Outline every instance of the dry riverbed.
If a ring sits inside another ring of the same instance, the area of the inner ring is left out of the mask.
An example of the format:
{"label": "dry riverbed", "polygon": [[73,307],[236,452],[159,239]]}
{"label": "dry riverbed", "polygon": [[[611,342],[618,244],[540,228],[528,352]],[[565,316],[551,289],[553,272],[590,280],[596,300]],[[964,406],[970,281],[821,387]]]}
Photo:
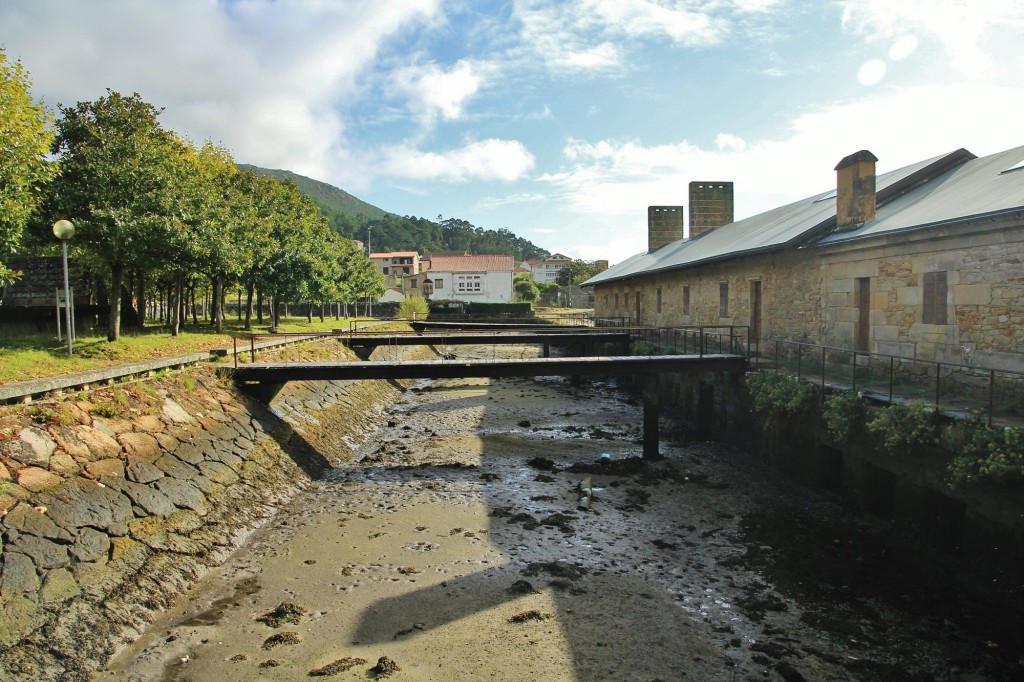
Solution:
{"label": "dry riverbed", "polygon": [[963,681],[1022,679],[1014,643],[969,625],[977,605],[958,592],[948,572],[907,552],[898,556],[886,537],[863,523],[849,520],[833,505],[786,482],[748,455],[713,444],[662,443],[663,462],[640,462],[640,406],[625,391],[606,381],[573,388],[565,379],[447,380],[409,390],[357,461],[303,492],[109,667],[96,680],[293,680],[313,678],[423,680],[778,680]]}

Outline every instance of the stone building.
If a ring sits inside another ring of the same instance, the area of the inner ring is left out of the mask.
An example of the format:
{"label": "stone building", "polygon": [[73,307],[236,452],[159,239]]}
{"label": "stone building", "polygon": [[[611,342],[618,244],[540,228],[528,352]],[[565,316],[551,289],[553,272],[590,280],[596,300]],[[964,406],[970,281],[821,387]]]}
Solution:
{"label": "stone building", "polygon": [[892,355],[1024,371],[1024,146],[980,158],[962,149],[876,176],[876,157],[863,150],[838,163],[836,189],[732,223],[732,183],[690,183],[690,236],[685,238],[679,222],[671,239],[664,236],[665,220],[651,226],[650,249],[606,270],[584,283],[595,290],[595,316],[625,318],[632,324],[665,327],[693,325],[748,325],[758,338],[784,339]]}

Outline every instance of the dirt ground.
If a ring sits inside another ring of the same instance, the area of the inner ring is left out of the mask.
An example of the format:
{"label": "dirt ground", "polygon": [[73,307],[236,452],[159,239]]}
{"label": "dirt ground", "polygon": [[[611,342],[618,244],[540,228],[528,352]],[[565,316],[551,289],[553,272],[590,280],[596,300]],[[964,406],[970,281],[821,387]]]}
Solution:
{"label": "dirt ground", "polygon": [[950,569],[913,551],[898,552],[895,537],[847,516],[827,500],[794,486],[748,455],[717,445],[662,442],[663,462],[640,462],[640,405],[612,382],[591,382],[578,389],[559,377],[534,380],[447,380],[409,390],[362,453],[362,461],[338,470],[296,499],[96,679],[201,681],[393,678],[397,680],[646,680],[922,681],[977,682],[1024,679],[1017,619],[985,619],[984,606],[964,595]]}

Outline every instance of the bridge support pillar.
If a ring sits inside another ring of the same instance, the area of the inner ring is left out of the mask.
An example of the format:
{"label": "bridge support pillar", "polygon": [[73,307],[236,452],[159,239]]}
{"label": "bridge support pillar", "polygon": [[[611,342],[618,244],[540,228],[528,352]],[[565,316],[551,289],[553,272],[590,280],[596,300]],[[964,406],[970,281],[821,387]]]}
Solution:
{"label": "bridge support pillar", "polygon": [[654,460],[661,459],[659,421],[660,413],[659,380],[657,375],[641,375],[640,380],[643,397],[643,457],[648,460]]}
{"label": "bridge support pillar", "polygon": [[550,352],[551,346],[550,342],[543,342],[543,353],[542,358],[550,358]]}

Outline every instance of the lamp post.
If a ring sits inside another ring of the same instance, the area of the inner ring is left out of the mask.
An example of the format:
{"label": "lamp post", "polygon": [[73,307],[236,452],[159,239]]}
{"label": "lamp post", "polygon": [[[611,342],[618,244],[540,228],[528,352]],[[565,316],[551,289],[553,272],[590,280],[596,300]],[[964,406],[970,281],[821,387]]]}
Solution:
{"label": "lamp post", "polygon": [[72,342],[71,300],[69,282],[67,241],[74,235],[75,229],[73,223],[64,219],[55,222],[52,227],[53,234],[61,241],[62,245],[65,300],[65,315],[67,338],[68,356],[73,355]]}

